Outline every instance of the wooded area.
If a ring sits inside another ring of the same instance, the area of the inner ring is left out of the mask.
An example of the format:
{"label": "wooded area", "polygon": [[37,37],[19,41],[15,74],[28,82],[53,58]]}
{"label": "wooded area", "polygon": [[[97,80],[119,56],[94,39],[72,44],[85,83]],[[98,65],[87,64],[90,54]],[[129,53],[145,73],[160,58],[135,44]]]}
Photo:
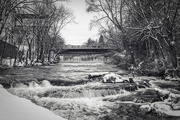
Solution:
{"label": "wooded area", "polygon": [[[14,66],[16,66],[16,63],[20,63],[22,60],[25,61],[25,65],[30,65],[34,62],[41,62],[43,65],[46,62],[51,62],[50,58],[52,51],[55,53],[60,49],[59,46],[64,44],[64,40],[59,34],[62,28],[69,23],[73,21],[74,17],[71,10],[66,7],[61,3],[62,1],[67,2],[66,0],[40,0],[36,1],[30,0],[1,0],[0,3],[0,40],[5,42],[9,44],[15,45],[17,48],[14,59]],[[2,63],[3,56],[6,45],[4,45],[0,53],[0,63]],[[60,4],[56,4],[58,1]]]}
{"label": "wooded area", "polygon": [[87,12],[91,12],[100,13],[91,22],[91,27],[95,26],[99,27],[101,32],[108,41],[111,41],[112,44],[116,45],[119,50],[107,55],[113,57],[112,62],[118,65],[122,68],[127,69],[133,67],[139,73],[143,74],[160,75],[171,71],[172,76],[180,76],[179,71],[179,60],[180,54],[179,50],[180,46],[180,12],[179,13],[180,5],[180,0],[118,0],[86,0],[87,5]]}

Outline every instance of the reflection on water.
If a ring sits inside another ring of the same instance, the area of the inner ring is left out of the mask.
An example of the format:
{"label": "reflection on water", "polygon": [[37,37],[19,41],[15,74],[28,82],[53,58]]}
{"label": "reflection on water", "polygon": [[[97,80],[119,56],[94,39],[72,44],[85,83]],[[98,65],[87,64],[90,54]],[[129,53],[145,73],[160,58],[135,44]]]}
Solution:
{"label": "reflection on water", "polygon": [[104,72],[113,71],[117,71],[119,70],[112,65],[106,65],[101,61],[96,62],[90,61],[86,61],[84,62],[68,62],[60,63],[55,65],[49,66],[37,66],[26,68],[18,68],[3,70],[0,71],[0,75],[5,77],[7,78],[14,79],[18,81],[37,80],[74,80],[72,81],[84,80],[87,75],[91,73]]}

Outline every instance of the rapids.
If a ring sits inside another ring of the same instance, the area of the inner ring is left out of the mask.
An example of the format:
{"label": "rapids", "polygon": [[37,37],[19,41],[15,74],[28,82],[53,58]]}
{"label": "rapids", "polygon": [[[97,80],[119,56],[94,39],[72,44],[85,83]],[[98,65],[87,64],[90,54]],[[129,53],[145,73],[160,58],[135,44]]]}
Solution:
{"label": "rapids", "polygon": [[[138,120],[143,119],[152,120],[159,120],[159,116],[164,120],[177,120],[180,118],[166,116],[162,116],[153,112],[146,113],[140,106],[144,104],[149,104],[158,101],[162,101],[160,92],[152,88],[150,84],[141,78],[136,77],[135,82],[139,84],[144,83],[149,84],[144,88],[140,88],[135,91],[129,91],[125,89],[120,88],[112,84],[110,85],[94,79],[89,81],[87,77],[90,74],[99,74],[111,72],[125,75],[122,77],[129,77],[126,72],[120,70],[114,66],[105,64],[101,61],[96,62],[90,61],[84,61],[82,62],[68,62],[60,63],[56,65],[52,66],[46,66],[26,68],[18,68],[10,69],[5,71],[1,71],[0,74],[2,79],[8,79],[10,78],[14,80],[8,89],[9,92],[20,97],[26,98],[30,100],[34,103],[38,105],[46,108],[50,110],[56,114],[61,116],[69,120]],[[147,78],[145,77],[147,81],[154,80],[154,78]]]}

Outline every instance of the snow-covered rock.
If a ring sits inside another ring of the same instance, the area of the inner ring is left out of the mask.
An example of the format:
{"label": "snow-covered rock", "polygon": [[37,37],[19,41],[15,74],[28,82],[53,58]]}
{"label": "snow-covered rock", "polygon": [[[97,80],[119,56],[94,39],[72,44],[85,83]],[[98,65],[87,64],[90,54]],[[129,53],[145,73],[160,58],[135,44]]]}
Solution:
{"label": "snow-covered rock", "polygon": [[0,85],[0,116],[0,120],[65,120],[65,119],[57,115],[56,115],[47,109],[38,106],[34,104],[30,101],[26,99],[22,98],[20,98],[11,94],[8,92]]}
{"label": "snow-covered rock", "polygon": [[173,104],[172,107],[173,110],[180,110],[180,103],[178,104]]}
{"label": "snow-covered rock", "polygon": [[22,67],[25,66],[25,63],[23,62],[18,62],[20,63],[16,63],[17,68],[18,67]]}
{"label": "snow-covered rock", "polygon": [[123,82],[124,81],[122,77],[123,76],[118,75],[114,73],[110,73],[106,74],[103,78],[103,82],[106,82],[104,83],[109,82]]}
{"label": "snow-covered rock", "polygon": [[170,116],[175,116],[180,117],[180,110],[173,110],[170,105],[167,104],[163,102],[154,102],[156,103],[152,103],[151,106],[152,109],[155,110],[156,113],[164,114]]}
{"label": "snow-covered rock", "polygon": [[145,112],[150,112],[151,110],[151,106],[149,105],[142,105],[140,108]]}
{"label": "snow-covered rock", "polygon": [[35,62],[34,65],[37,66],[41,66],[43,64],[41,63]]}
{"label": "snow-covered rock", "polygon": [[52,87],[49,81],[48,80],[44,80],[41,82],[41,86],[44,87]]}

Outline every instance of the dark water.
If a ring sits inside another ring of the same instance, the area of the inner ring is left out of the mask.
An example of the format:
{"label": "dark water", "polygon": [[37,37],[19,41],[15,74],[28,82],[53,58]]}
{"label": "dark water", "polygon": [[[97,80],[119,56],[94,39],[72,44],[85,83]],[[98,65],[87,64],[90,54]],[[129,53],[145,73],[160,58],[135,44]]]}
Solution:
{"label": "dark water", "polygon": [[[68,81],[86,81],[89,74],[100,74],[110,72],[125,73],[114,66],[105,64],[101,61],[88,61],[84,62],[72,62],[60,63],[55,65],[49,66],[34,67],[26,68],[17,68],[0,71],[1,80],[10,80],[17,81],[7,90],[15,95],[29,99],[36,104],[40,106],[44,107],[61,116],[69,120],[145,120],[143,119],[152,120],[179,120],[179,118],[166,116],[154,113],[155,112],[148,113],[140,109],[141,103],[135,103],[134,101],[135,99],[144,100],[144,95],[136,91],[128,91],[121,89],[110,89],[106,87],[108,86],[100,81],[93,81],[83,84],[66,85],[64,84],[53,85],[49,82],[54,81],[60,81],[60,83],[64,83]],[[154,92],[152,95],[147,94],[148,98],[141,104],[149,104],[150,100],[152,101],[154,96]]]}

